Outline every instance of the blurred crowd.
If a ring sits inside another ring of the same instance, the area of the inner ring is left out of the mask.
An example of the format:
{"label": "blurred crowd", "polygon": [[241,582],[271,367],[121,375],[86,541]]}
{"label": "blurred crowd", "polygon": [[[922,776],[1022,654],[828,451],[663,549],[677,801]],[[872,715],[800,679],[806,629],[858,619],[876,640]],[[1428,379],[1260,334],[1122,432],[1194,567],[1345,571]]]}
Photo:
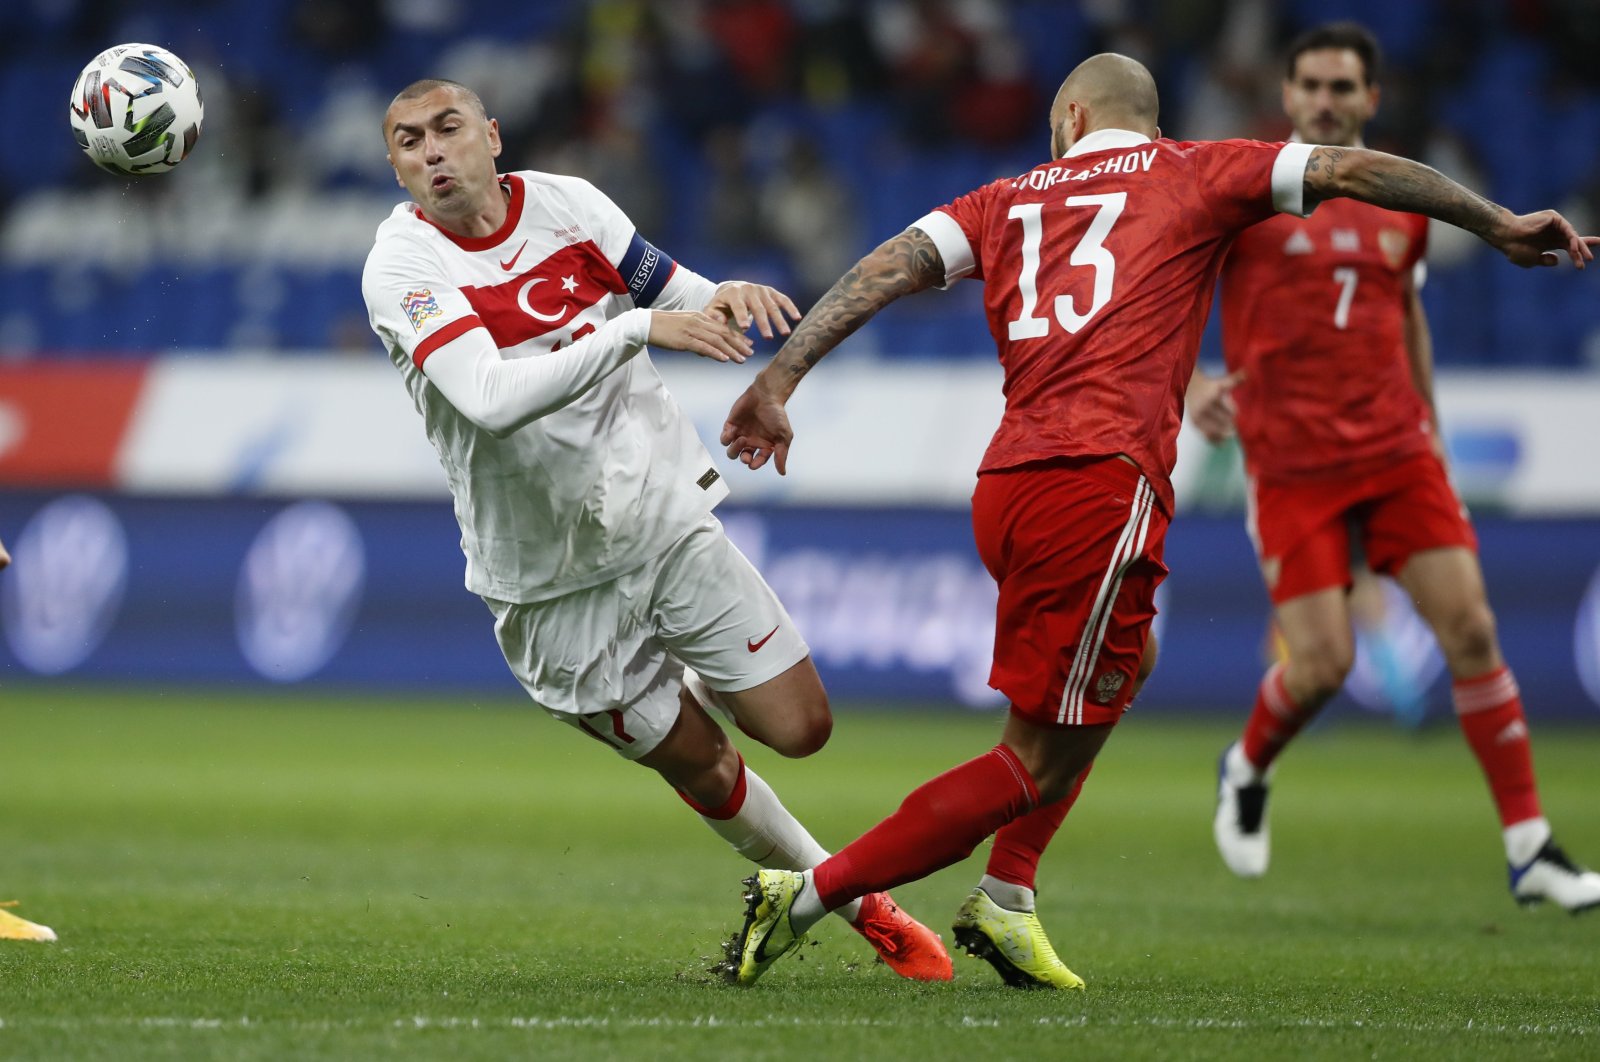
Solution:
{"label": "blurred crowd", "polygon": [[[151,352],[169,348],[372,350],[355,284],[375,225],[399,197],[379,139],[380,116],[393,93],[415,77],[446,76],[476,87],[503,131],[506,165],[585,175],[612,196],[652,241],[708,276],[745,275],[781,284],[807,305],[867,249],[927,210],[984,181],[1031,167],[1047,155],[1046,109],[1061,78],[1080,59],[1103,49],[1127,53],[1151,66],[1163,91],[1163,132],[1181,139],[1287,135],[1278,101],[1284,41],[1309,24],[1352,16],[1372,26],[1386,49],[1382,107],[1369,144],[1421,158],[1518,209],[1559,204],[1592,228],[1600,219],[1600,7],[1585,0],[545,0],[148,0],[132,7],[101,0],[9,0],[1,66],[30,99],[63,100],[81,64],[108,44],[137,39],[176,49],[203,79],[208,121],[197,154],[173,175],[125,185],[76,155],[62,108],[33,108],[20,141],[42,149],[0,161],[0,278],[24,296],[0,312],[0,352]],[[1429,264],[1441,363],[1600,365],[1600,299],[1576,281],[1525,287],[1462,234],[1435,231]],[[988,354],[973,291],[894,306],[863,344],[889,356]],[[196,313],[181,323],[148,308],[176,297]],[[81,318],[87,306],[121,307],[99,331]]]}

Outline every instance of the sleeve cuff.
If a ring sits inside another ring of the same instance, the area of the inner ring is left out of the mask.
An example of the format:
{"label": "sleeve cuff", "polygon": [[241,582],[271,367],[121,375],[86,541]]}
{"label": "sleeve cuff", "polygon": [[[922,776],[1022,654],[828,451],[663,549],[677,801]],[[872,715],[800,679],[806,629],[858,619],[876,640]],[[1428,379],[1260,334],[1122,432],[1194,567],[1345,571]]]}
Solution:
{"label": "sleeve cuff", "polygon": [[1275,211],[1299,217],[1309,216],[1309,212],[1305,208],[1304,185],[1306,165],[1312,152],[1317,145],[1290,142],[1280,149],[1273,166],[1271,177],[1272,200]]}
{"label": "sleeve cuff", "polygon": [[956,281],[970,274],[975,269],[975,261],[972,249],[965,233],[960,226],[949,214],[935,210],[912,223],[912,227],[919,229],[931,239],[940,253],[945,271],[945,279],[941,287],[947,288]]}
{"label": "sleeve cuff", "polygon": [[650,329],[652,309],[636,308],[624,312],[610,322],[618,331],[620,340],[635,346],[644,346],[647,342]]}

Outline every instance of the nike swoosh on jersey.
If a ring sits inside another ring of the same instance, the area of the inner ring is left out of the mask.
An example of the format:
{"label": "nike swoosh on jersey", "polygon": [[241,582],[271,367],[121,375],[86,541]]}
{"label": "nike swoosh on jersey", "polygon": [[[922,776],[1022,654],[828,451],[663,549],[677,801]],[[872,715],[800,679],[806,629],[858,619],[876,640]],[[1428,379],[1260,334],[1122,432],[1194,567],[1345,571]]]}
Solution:
{"label": "nike swoosh on jersey", "polygon": [[510,259],[500,263],[502,269],[509,271],[513,268],[529,241],[525,240],[516,253]]}
{"label": "nike swoosh on jersey", "polygon": [[751,639],[747,640],[747,648],[749,652],[754,653],[760,650],[776,633],[779,627],[776,627],[765,636],[758,640]]}

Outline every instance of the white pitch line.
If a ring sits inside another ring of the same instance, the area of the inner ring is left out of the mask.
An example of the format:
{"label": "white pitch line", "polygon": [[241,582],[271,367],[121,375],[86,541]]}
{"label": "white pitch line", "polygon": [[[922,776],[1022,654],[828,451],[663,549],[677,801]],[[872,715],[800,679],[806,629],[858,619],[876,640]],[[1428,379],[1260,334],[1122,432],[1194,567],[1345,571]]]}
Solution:
{"label": "white pitch line", "polygon": [[1471,1019],[1465,1024],[1316,1019],[1273,1020],[1145,1017],[1125,1018],[1076,1015],[1006,1018],[967,1015],[943,1020],[920,1014],[907,1019],[805,1017],[773,1018],[729,1018],[712,1015],[691,1016],[623,1017],[584,1015],[517,1016],[492,1018],[414,1015],[396,1019],[355,1021],[159,1016],[100,1017],[84,1019],[0,1017],[0,1030],[39,1027],[67,1029],[95,1026],[184,1029],[196,1031],[280,1028],[319,1030],[372,1028],[560,1031],[584,1029],[630,1029],[634,1028],[751,1030],[785,1028],[897,1028],[902,1026],[1002,1029],[1009,1027],[1122,1028],[1156,1028],[1180,1030],[1280,1030],[1293,1029],[1440,1034],[1470,1033],[1546,1037],[1600,1037],[1600,1026],[1549,1024],[1484,1024]]}

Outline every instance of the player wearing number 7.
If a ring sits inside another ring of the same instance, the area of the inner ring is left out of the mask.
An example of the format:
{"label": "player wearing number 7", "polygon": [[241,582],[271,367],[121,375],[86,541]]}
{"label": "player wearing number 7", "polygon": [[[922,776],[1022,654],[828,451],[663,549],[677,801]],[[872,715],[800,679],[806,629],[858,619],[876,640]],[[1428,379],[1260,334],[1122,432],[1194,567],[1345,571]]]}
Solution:
{"label": "player wearing number 7", "polygon": [[985,309],[1004,370],[1005,415],[982,462],[972,503],[978,552],[1000,585],[992,683],[1012,701],[1000,744],[919,787],[883,822],[806,873],[763,871],[751,880],[745,924],[729,944],[738,981],[752,983],[828,911],[860,895],[925,876],[966,857],[987,835],[997,834],[986,876],[955,918],[957,942],[992,962],[1009,983],[1067,988],[1083,984],[1055,955],[1032,910],[1035,868],[1093,762],[1154,660],[1150,629],[1172,499],[1170,479],[1184,399],[1218,270],[1234,236],[1277,212],[1302,215],[1323,200],[1346,196],[1440,218],[1476,232],[1520,265],[1554,264],[1564,250],[1581,266],[1593,256],[1589,245],[1555,212],[1515,216],[1419,164],[1370,151],[1253,142],[1179,143],[1158,138],[1156,86],[1145,67],[1120,55],[1097,55],[1077,67],[1059,90],[1050,114],[1052,158],[1024,174],[986,185],[925,216],[865,257],[821,299],[730,412],[721,441],[753,469],[771,460],[784,472],[792,435],[784,406],[808,370],[877,311],[901,296],[970,276],[985,282]]}
{"label": "player wearing number 7", "polygon": [[[1433,402],[1431,344],[1418,289],[1427,219],[1340,200],[1303,219],[1278,217],[1249,229],[1236,240],[1222,273],[1223,352],[1231,375],[1218,381],[1197,373],[1188,393],[1191,416],[1214,442],[1232,434],[1235,418],[1250,476],[1252,537],[1289,656],[1265,674],[1243,734],[1221,757],[1214,836],[1226,865],[1242,877],[1259,877],[1269,860],[1266,777],[1280,751],[1342,686],[1355,657],[1350,606],[1352,534],[1373,570],[1397,578],[1435,632],[1449,667],[1458,722],[1486,777],[1502,826],[1513,896],[1525,903],[1548,899],[1572,911],[1600,905],[1600,875],[1580,869],[1555,845],[1541,810],[1520,694],[1500,651],[1471,526],[1448,480]],[[1282,101],[1300,140],[1355,148],[1378,103],[1376,40],[1361,26],[1344,22],[1312,30],[1291,44]]]}

